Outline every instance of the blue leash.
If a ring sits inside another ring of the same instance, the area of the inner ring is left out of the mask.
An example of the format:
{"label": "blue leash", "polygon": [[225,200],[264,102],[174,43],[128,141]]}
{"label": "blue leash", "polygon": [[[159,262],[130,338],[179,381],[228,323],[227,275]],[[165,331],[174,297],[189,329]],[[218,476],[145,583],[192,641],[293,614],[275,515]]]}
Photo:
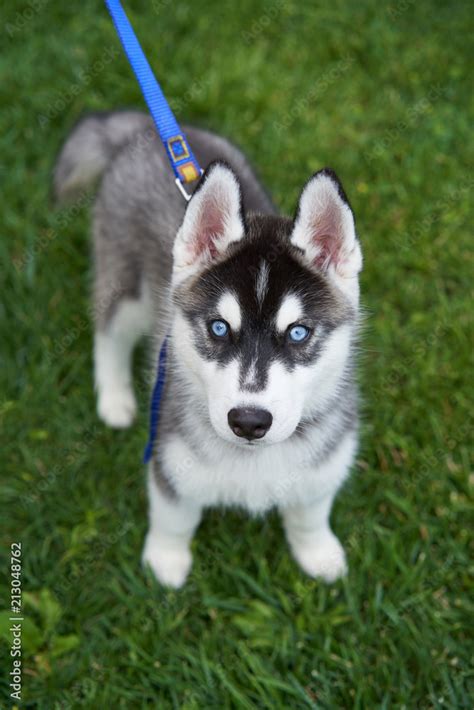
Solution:
{"label": "blue leash", "polygon": [[[175,175],[175,183],[186,201],[191,197],[182,186],[201,177],[202,171],[156,79],[119,0],[105,0],[108,9],[126,54],[138,81]],[[148,463],[152,457],[160,416],[160,410],[166,375],[167,351],[169,336],[165,336],[159,353],[156,383],[153,390],[150,409],[149,437],[143,456],[144,463]]]}
{"label": "blue leash", "polygon": [[170,163],[175,175],[175,182],[186,201],[191,198],[182,185],[192,182],[200,177],[202,171],[195,157],[185,136],[180,127],[146,58],[124,10],[119,0],[105,0],[108,9],[126,54],[137,79],[169,159]]}
{"label": "blue leash", "polygon": [[159,353],[157,379],[153,390],[150,408],[149,437],[147,444],[144,451],[143,459],[143,463],[147,464],[152,457],[160,416],[160,410],[166,375],[166,371],[167,349],[169,336],[166,336],[163,342]]}

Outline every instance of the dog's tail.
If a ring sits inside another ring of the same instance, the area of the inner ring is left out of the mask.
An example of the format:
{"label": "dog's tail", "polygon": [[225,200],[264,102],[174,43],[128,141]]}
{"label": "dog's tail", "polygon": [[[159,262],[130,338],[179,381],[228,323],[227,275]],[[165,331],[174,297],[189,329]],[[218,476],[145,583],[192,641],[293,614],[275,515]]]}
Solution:
{"label": "dog's tail", "polygon": [[147,114],[137,111],[125,111],[91,113],[83,117],[72,129],[61,149],[55,164],[53,178],[53,195],[56,202],[61,203],[71,199],[79,194],[99,177],[115,154],[138,134],[148,128],[152,129],[152,122]]}

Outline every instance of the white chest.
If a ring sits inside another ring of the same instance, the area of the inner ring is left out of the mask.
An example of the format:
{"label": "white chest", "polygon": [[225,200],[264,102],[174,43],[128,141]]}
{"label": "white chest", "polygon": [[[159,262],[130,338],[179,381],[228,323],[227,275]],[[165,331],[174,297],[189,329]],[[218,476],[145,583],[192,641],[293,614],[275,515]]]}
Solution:
{"label": "white chest", "polygon": [[312,501],[335,492],[347,477],[356,449],[357,442],[354,433],[346,435],[334,451],[316,468],[312,462],[315,442],[305,442],[300,439],[250,450],[228,447],[225,442],[216,444],[202,456],[197,457],[182,437],[173,437],[166,442],[163,452],[163,462],[165,473],[180,497],[189,498],[203,506],[225,505],[242,507],[253,513],[261,513],[275,506],[282,507]]}

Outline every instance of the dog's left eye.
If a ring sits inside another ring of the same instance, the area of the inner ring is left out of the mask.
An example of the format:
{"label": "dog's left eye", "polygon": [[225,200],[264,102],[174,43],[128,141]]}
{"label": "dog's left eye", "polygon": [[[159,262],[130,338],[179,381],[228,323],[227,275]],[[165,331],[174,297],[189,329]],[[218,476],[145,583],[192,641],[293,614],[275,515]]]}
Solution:
{"label": "dog's left eye", "polygon": [[293,326],[289,329],[288,336],[291,341],[296,343],[300,343],[307,339],[309,335],[310,331],[306,326],[299,324]]}
{"label": "dog's left eye", "polygon": [[210,323],[210,328],[211,332],[215,337],[219,338],[223,338],[228,335],[229,331],[229,326],[225,321],[221,320],[215,320]]}

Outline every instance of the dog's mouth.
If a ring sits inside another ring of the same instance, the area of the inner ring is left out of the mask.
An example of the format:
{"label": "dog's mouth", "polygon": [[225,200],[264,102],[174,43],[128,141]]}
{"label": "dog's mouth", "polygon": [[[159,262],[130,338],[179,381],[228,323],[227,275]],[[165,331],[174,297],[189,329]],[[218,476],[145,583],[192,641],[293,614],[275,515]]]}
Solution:
{"label": "dog's mouth", "polygon": [[235,445],[242,449],[256,448],[260,448],[263,446],[268,445],[268,442],[260,441],[250,441],[236,438],[232,440]]}
{"label": "dog's mouth", "polygon": [[222,438],[229,443],[235,446],[238,450],[243,451],[248,451],[252,450],[254,451],[271,446],[273,442],[265,439],[265,438],[253,440],[249,440],[235,436],[230,438],[229,435],[223,436],[219,434],[220,438]]}
{"label": "dog's mouth", "polygon": [[264,438],[253,440],[247,440],[235,437],[230,441],[240,450],[248,451],[253,450],[253,451],[262,450],[273,446],[274,444],[281,443],[280,441],[275,441],[269,438],[264,437]]}

